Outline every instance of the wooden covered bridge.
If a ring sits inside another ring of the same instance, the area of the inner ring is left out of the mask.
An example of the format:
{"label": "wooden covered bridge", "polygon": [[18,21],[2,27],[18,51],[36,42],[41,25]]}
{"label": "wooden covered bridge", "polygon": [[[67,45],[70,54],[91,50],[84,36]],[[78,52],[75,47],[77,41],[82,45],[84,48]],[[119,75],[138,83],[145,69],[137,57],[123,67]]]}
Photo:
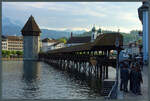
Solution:
{"label": "wooden covered bridge", "polygon": [[[119,33],[104,33],[106,34],[102,34],[97,37],[94,42],[84,43],[86,44],[77,45],[59,49],[53,50],[51,50],[45,53],[40,53],[39,56],[40,60],[42,60],[48,63],[54,67],[55,67],[68,72],[78,78],[87,82],[91,88],[92,88],[97,91],[101,92],[102,95],[108,95],[108,94],[112,87],[113,83],[106,84],[105,82],[104,81],[109,78],[108,67],[116,67],[116,59],[111,58],[110,53],[111,50],[122,50],[123,42],[123,36]],[[115,45],[117,37],[119,40],[119,45],[118,49]],[[107,85],[107,90],[105,89],[105,86]],[[105,90],[106,90],[106,92],[104,92]],[[108,89],[109,87],[109,91]]]}

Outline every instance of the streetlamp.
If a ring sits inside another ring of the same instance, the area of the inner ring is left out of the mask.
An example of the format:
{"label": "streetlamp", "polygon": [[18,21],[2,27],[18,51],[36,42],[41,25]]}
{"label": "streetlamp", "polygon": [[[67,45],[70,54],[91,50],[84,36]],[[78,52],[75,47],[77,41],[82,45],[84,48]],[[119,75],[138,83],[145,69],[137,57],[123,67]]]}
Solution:
{"label": "streetlamp", "polygon": [[149,61],[148,60],[148,26],[149,28],[148,23],[148,19],[149,21],[148,17],[149,3],[149,1],[148,0],[144,0],[142,6],[138,8],[138,10],[139,18],[143,26],[143,39],[142,37],[143,43],[143,62]]}
{"label": "streetlamp", "polygon": [[[119,75],[118,75],[119,74],[119,53],[120,51],[119,51],[119,33],[118,36],[116,37],[116,42],[115,42],[116,50],[117,50],[117,59],[116,59],[116,65],[118,65],[116,66],[116,88],[118,93],[118,79],[119,77],[118,77]],[[116,93],[117,94],[117,93]],[[118,95],[117,96],[118,96]]]}

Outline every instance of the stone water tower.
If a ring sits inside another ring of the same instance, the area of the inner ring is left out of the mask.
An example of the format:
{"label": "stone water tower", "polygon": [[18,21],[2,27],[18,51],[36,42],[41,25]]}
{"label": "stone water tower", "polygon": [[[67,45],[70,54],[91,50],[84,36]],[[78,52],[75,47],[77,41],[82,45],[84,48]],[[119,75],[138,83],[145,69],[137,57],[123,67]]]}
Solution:
{"label": "stone water tower", "polygon": [[21,31],[23,36],[23,56],[24,60],[36,60],[38,59],[38,55],[40,50],[40,35],[41,31],[37,24],[36,23],[33,16],[31,15],[27,22],[26,23]]}

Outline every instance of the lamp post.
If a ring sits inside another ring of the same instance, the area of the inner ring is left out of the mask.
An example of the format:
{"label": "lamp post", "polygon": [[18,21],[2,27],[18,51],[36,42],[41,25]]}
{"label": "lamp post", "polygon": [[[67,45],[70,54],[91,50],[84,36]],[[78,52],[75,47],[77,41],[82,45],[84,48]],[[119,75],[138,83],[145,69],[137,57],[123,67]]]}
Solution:
{"label": "lamp post", "polygon": [[138,9],[139,18],[142,23],[143,27],[143,39],[142,37],[143,43],[143,62],[147,62],[148,60],[148,19],[149,21],[148,16],[149,4],[148,0],[144,0],[143,3],[144,4],[140,7]]}
{"label": "lamp post", "polygon": [[[116,37],[116,42],[115,42],[116,50],[117,50],[117,59],[116,59],[116,64],[117,66],[116,66],[116,85],[117,86],[116,88],[118,93],[118,79],[120,78],[118,77],[119,76],[119,53],[120,51],[119,51],[119,36]],[[118,94],[116,93],[116,94]],[[118,95],[117,96],[118,96]]]}

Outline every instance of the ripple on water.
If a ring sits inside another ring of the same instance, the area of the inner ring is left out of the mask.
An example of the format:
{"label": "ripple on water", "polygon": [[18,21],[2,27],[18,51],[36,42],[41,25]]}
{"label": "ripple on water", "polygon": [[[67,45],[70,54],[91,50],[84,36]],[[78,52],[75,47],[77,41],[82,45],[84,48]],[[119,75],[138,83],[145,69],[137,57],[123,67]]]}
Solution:
{"label": "ripple on water", "polygon": [[3,80],[2,87],[3,92],[2,97],[5,99],[14,99],[12,98],[19,99],[84,99],[101,98],[101,96],[100,95],[95,93],[88,87],[86,83],[81,83],[80,80],[77,80],[71,77],[66,73],[63,71],[58,70],[43,62],[30,62],[29,65],[27,61],[25,65],[23,61],[4,61],[3,64]]}

